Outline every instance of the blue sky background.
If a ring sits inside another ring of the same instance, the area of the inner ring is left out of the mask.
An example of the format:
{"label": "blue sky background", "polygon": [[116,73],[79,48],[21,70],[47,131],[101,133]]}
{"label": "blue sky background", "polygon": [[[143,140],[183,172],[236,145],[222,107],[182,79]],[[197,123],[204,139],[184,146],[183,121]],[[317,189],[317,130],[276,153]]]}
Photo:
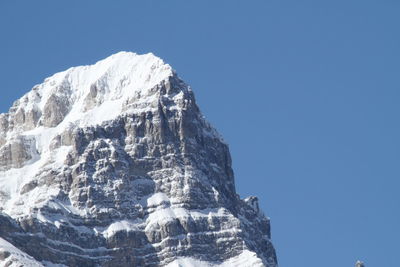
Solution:
{"label": "blue sky background", "polygon": [[398,267],[400,251],[400,163],[400,106],[400,0],[334,0],[192,1],[92,1],[35,1],[1,0],[0,5],[0,112],[5,112],[14,101],[47,76],[75,65],[90,64],[121,50],[143,53],[152,52],[161,57],[175,68],[181,77],[192,86],[203,113],[222,134],[230,145],[238,190],[242,196],[258,195],[263,209],[272,221],[272,234],[281,267],[323,267],[353,266],[357,259],[363,259],[368,267]]}

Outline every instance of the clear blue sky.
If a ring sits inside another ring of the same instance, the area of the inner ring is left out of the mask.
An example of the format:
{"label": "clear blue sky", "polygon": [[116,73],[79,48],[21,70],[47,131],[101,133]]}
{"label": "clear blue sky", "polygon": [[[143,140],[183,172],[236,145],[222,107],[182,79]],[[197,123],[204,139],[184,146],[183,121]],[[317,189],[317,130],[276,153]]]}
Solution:
{"label": "clear blue sky", "polygon": [[0,5],[0,81],[1,91],[0,112],[6,112],[11,103],[49,75],[75,65],[90,64],[120,50],[126,50],[140,53],[153,52],[171,64],[193,88],[202,111],[230,144],[238,191],[244,197],[251,194],[260,196],[262,209],[271,217],[273,240],[276,247],[281,267],[338,267],[353,266],[357,258],[365,261],[367,267],[400,267],[400,124],[400,0],[331,0],[177,1],[173,0],[163,1],[35,1],[1,0]]}

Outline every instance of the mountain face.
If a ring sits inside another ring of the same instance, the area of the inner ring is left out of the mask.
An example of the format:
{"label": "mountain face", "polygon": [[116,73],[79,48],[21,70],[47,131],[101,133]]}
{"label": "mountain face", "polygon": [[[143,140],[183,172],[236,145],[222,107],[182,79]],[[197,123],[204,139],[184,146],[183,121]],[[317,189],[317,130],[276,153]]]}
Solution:
{"label": "mountain face", "polygon": [[120,52],[90,66],[75,67],[53,75],[14,103],[8,113],[0,114],[0,264],[7,266],[244,266],[277,267],[275,252],[270,240],[270,220],[259,210],[257,197],[252,197],[242,200],[236,193],[229,149],[218,133],[205,120],[195,102],[193,93],[168,64],[151,54],[142,55]]}

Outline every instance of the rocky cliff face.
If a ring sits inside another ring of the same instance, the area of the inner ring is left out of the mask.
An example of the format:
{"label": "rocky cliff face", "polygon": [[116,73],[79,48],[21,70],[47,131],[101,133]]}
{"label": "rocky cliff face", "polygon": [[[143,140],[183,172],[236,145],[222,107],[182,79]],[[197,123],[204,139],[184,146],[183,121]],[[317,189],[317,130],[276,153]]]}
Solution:
{"label": "rocky cliff face", "polygon": [[54,75],[35,87],[13,105],[8,113],[0,115],[0,261],[6,264],[25,265],[50,266],[55,264],[73,266],[277,266],[275,252],[270,240],[270,222],[258,208],[257,198],[251,197],[242,201],[236,193],[229,149],[216,131],[205,121],[196,104],[193,93],[168,65],[152,54],[143,55],[121,52],[90,66],[76,67]]}

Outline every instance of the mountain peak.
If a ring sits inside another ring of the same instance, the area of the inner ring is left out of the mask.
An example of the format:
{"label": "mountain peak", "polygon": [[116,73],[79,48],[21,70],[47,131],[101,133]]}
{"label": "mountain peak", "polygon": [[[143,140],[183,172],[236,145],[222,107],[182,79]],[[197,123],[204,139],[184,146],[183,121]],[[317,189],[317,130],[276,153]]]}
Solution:
{"label": "mountain peak", "polygon": [[131,111],[131,109],[146,109],[153,108],[159,94],[164,92],[157,92],[172,79],[178,79],[172,68],[161,59],[151,53],[140,55],[130,52],[120,52],[103,59],[92,65],[73,67],[65,71],[57,73],[47,79],[41,84],[37,85],[28,93],[15,103],[9,112],[17,114],[23,122],[21,126],[23,130],[29,130],[39,126],[48,127],[56,127],[62,123],[66,124],[79,122],[83,125],[94,125],[114,118],[122,113]]}
{"label": "mountain peak", "polygon": [[42,88],[49,84],[53,87],[56,85],[70,84],[72,91],[81,91],[75,94],[84,94],[90,92],[90,86],[94,84],[99,84],[106,88],[109,93],[116,95],[133,95],[135,91],[149,89],[168,77],[173,76],[174,72],[170,65],[166,64],[163,60],[151,53],[140,55],[130,52],[123,51],[112,55],[92,65],[73,67],[65,71],[56,74],[44,80],[46,81],[38,88]]}
{"label": "mountain peak", "polygon": [[260,210],[255,196],[242,201],[236,192],[228,145],[222,141],[218,133],[204,118],[195,102],[193,92],[174,72],[170,66],[151,54],[142,55],[126,52],[120,52],[92,65],[75,67],[51,76],[16,102],[8,113],[0,114],[0,252],[10,262],[28,265],[22,260],[37,261],[37,266],[57,264],[71,266],[257,266],[277,267],[277,262],[274,248],[271,242],[269,220]]}

